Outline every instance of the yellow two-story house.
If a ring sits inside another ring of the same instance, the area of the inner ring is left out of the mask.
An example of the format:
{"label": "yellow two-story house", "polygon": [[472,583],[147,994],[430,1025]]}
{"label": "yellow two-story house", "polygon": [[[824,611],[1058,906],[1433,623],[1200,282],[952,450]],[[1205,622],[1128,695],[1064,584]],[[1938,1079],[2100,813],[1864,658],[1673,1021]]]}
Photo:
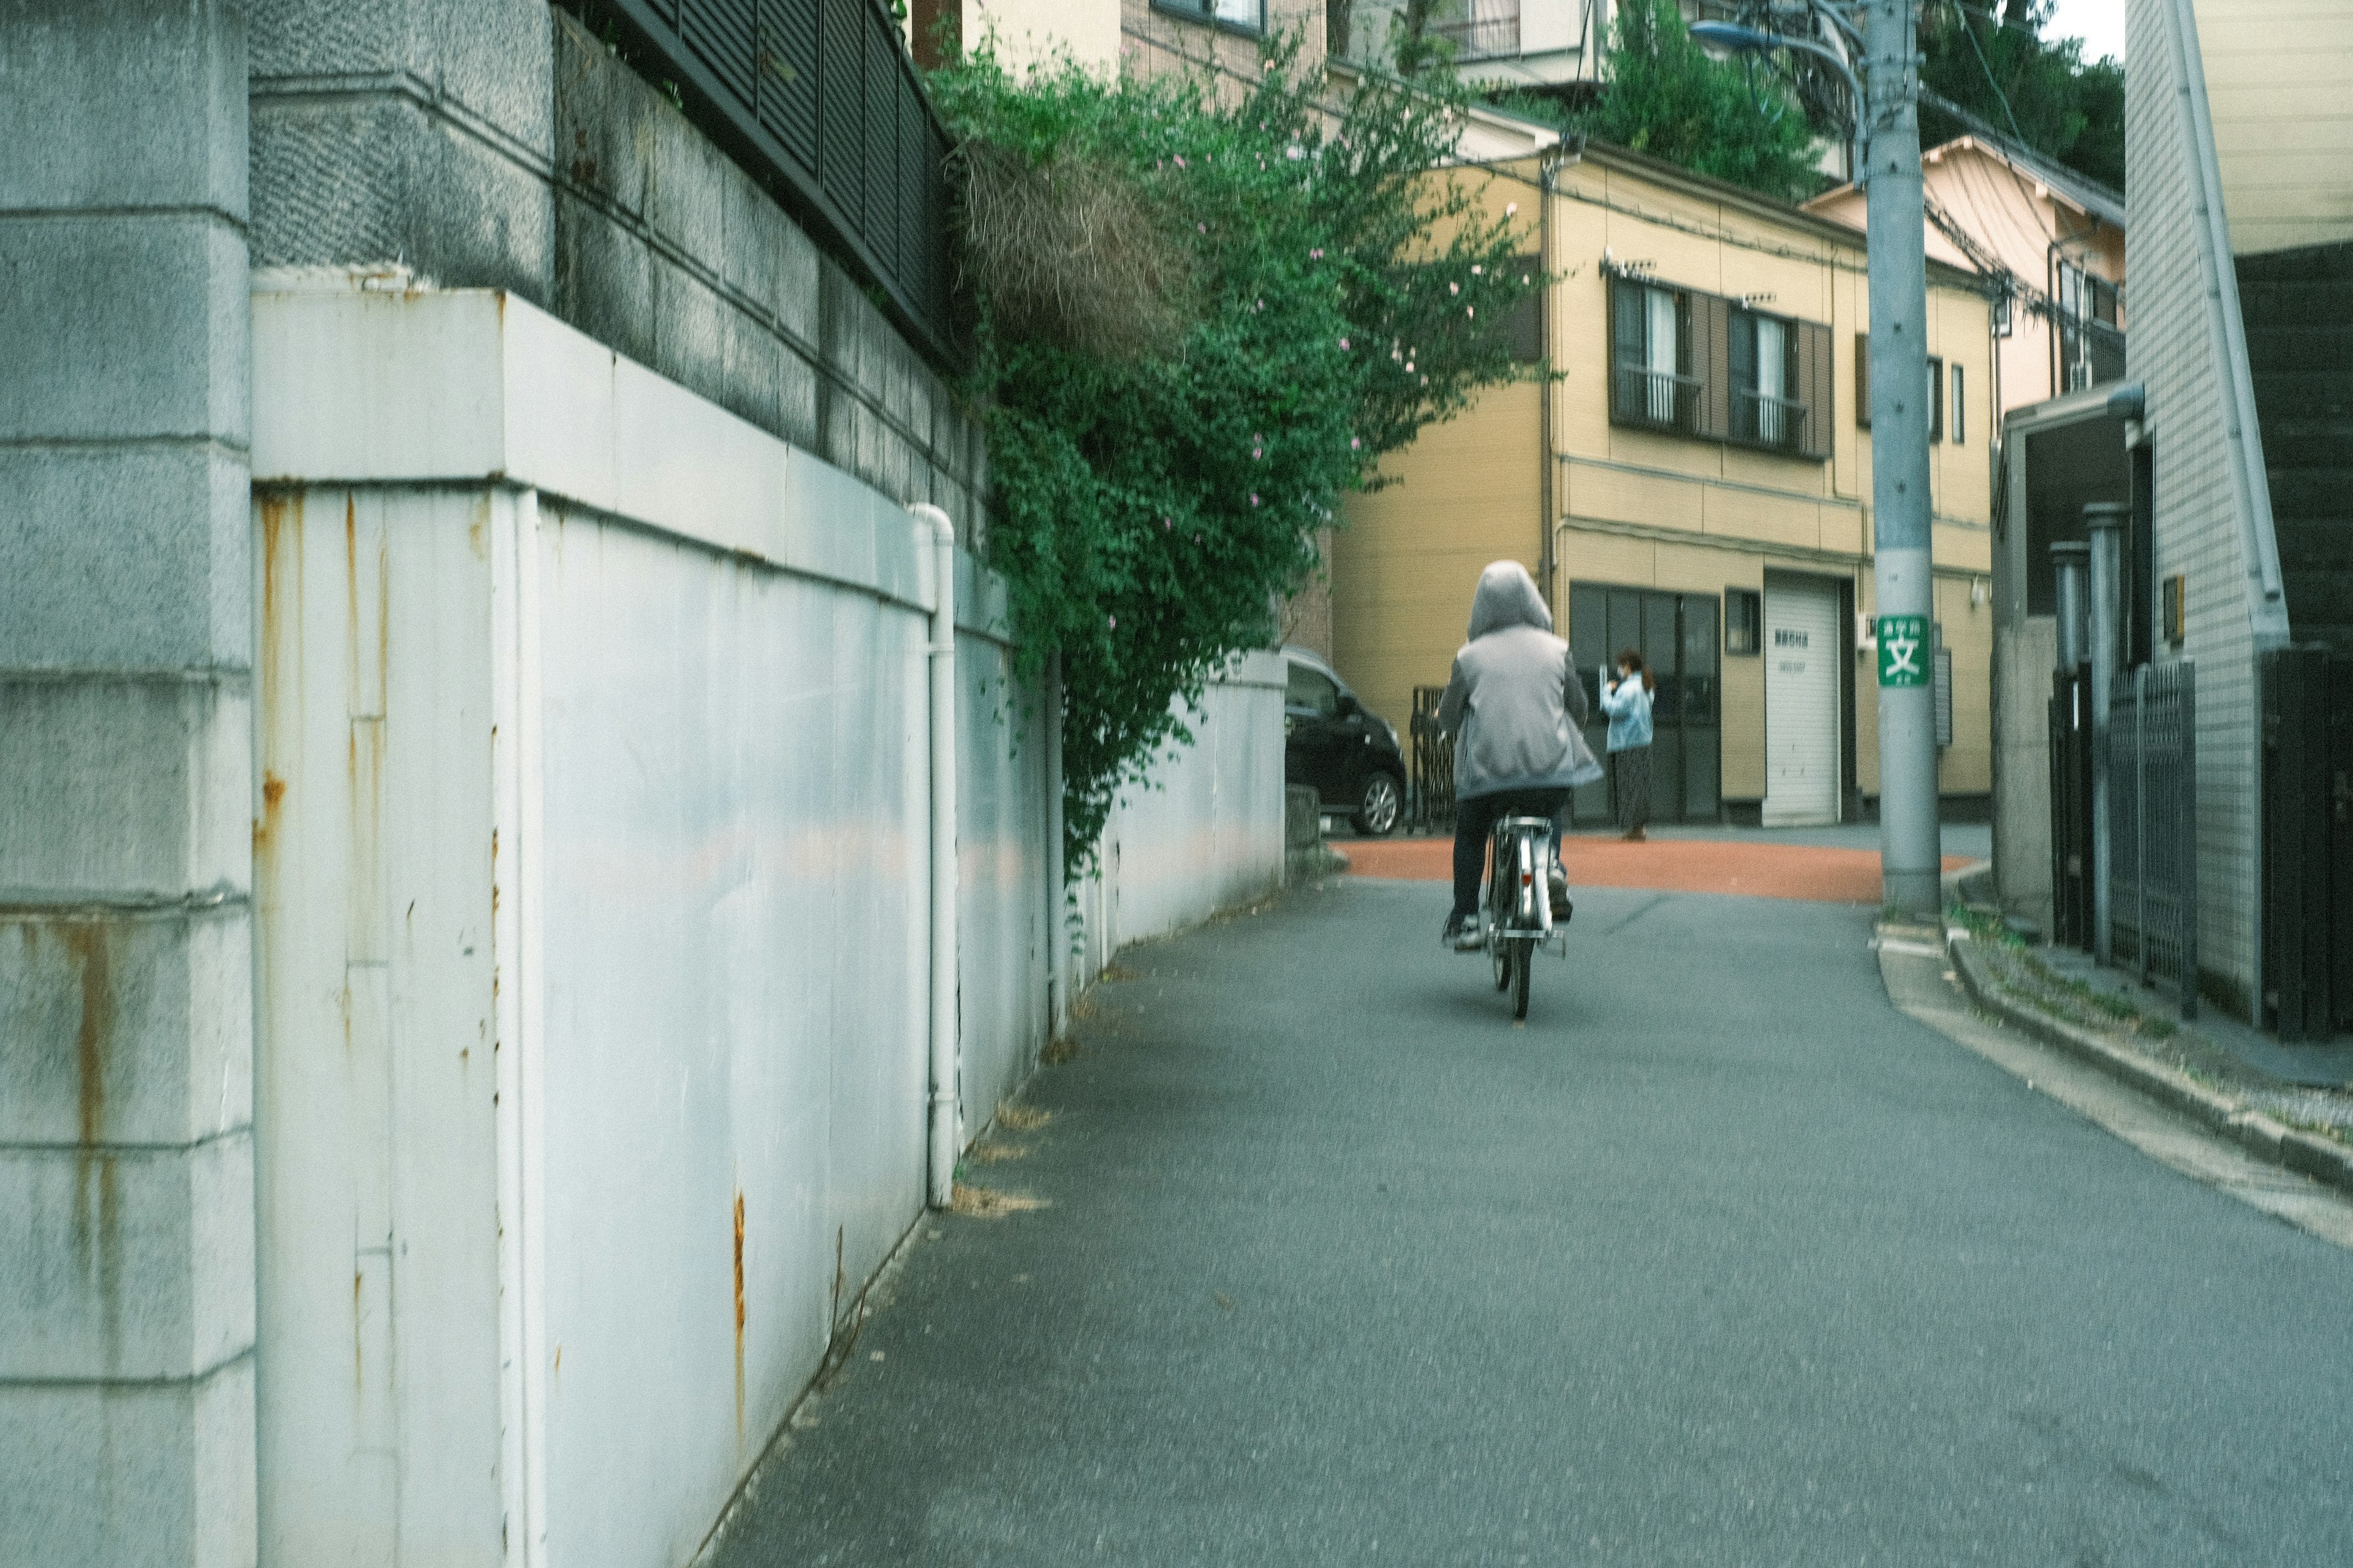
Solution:
{"label": "yellow two-story house", "polygon": [[[1877,796],[1875,668],[1866,617],[1873,613],[1866,269],[1862,237],[1852,228],[1625,150],[1590,143],[1580,152],[1452,171],[1494,212],[1534,217],[1531,260],[1550,275],[1532,339],[1557,373],[1552,380],[1499,386],[1382,464],[1389,486],[1350,500],[1331,554],[1334,661],[1343,677],[1398,731],[1446,680],[1482,566],[1517,558],[1535,574],[1591,689],[1600,665],[1634,647],[1656,678],[1653,816],[1662,820],[1825,824],[1868,815]],[[1932,482],[1942,787],[1956,812],[1981,809],[1989,788],[1991,318],[1978,279],[1932,261],[1928,275]],[[1609,819],[1607,783],[1578,792],[1578,821]]]}

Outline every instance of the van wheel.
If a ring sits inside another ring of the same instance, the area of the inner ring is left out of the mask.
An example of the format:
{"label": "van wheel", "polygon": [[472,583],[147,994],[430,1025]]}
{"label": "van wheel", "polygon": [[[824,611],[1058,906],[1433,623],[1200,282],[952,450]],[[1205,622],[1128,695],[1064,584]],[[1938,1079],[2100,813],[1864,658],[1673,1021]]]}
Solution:
{"label": "van wheel", "polygon": [[1394,776],[1385,772],[1376,771],[1367,776],[1362,786],[1356,808],[1352,816],[1353,825],[1360,835],[1384,837],[1396,829],[1401,812],[1401,792]]}

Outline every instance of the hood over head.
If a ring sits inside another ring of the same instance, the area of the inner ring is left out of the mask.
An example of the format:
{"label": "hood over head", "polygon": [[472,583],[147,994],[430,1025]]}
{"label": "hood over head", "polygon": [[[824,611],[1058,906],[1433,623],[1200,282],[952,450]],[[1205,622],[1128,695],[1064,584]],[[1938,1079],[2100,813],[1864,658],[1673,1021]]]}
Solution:
{"label": "hood over head", "polygon": [[1473,641],[1492,632],[1525,624],[1550,634],[1555,624],[1528,571],[1519,562],[1507,560],[1493,563],[1482,572],[1469,624],[1468,639]]}

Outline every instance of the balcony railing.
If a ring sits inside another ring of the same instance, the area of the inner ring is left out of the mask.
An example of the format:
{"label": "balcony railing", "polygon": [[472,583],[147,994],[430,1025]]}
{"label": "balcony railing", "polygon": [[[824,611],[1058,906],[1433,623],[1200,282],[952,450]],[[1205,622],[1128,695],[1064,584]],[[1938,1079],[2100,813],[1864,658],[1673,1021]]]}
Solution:
{"label": "balcony railing", "polygon": [[1613,417],[1620,423],[1692,435],[1698,434],[1701,379],[1621,363],[1616,367],[1613,382]]}
{"label": "balcony railing", "polygon": [[1431,24],[1431,34],[1453,44],[1457,59],[1467,60],[1520,54],[1520,0],[1465,0],[1465,16]]}
{"label": "balcony railing", "polygon": [[1805,403],[1744,389],[1736,389],[1733,403],[1733,439],[1781,450],[1803,451],[1805,444],[1805,430],[1809,409]]}
{"label": "balcony railing", "polygon": [[612,8],[638,36],[640,70],[681,83],[700,126],[788,205],[857,275],[881,287],[903,324],[934,358],[952,358],[956,351],[949,245],[948,138],[920,84],[895,20],[877,0],[613,0]]}

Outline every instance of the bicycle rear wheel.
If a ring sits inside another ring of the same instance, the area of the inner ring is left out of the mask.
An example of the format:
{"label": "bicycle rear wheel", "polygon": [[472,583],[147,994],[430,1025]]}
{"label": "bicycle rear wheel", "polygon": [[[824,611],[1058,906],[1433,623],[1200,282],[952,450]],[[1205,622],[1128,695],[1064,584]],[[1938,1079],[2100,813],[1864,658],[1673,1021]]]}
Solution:
{"label": "bicycle rear wheel", "polygon": [[1491,937],[1495,988],[1499,992],[1507,990],[1513,984],[1513,942],[1499,937]]}
{"label": "bicycle rear wheel", "polygon": [[1515,1020],[1525,1020],[1528,1009],[1533,952],[1535,944],[1533,938],[1513,938],[1508,944],[1512,952],[1511,963],[1514,980],[1514,1016]]}

